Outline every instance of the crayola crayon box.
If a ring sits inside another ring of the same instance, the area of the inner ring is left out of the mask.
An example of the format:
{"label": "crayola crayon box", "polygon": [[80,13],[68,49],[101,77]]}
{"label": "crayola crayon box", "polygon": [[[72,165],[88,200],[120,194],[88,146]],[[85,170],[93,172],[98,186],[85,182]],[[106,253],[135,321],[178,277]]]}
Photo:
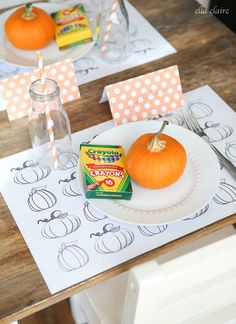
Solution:
{"label": "crayola crayon box", "polygon": [[51,15],[54,20],[56,24],[55,39],[60,50],[65,49],[77,45],[83,44],[92,41],[93,37],[89,21],[86,15],[84,8],[82,4],[78,4],[78,5],[61,10],[51,14]]}
{"label": "crayola crayon box", "polygon": [[83,175],[85,194],[86,198],[116,199],[121,199],[130,200],[132,195],[132,190],[130,178],[125,167],[125,154],[123,149],[121,146],[111,145],[104,145],[82,144],[80,146],[80,154],[81,168]]}

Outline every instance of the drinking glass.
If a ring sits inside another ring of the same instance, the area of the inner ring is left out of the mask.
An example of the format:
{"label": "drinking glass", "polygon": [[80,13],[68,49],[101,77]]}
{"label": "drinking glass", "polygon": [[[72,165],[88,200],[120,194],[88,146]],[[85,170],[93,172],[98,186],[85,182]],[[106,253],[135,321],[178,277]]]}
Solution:
{"label": "drinking glass", "polygon": [[47,94],[43,94],[41,80],[37,80],[32,83],[29,90],[30,96],[32,100],[32,108],[29,114],[29,129],[34,155],[36,161],[50,166],[53,170],[54,164],[51,143],[49,135],[48,124],[46,113],[46,106],[49,110],[51,119],[53,122],[53,130],[55,142],[55,148],[58,160],[58,168],[65,168],[72,156],[72,146],[70,122],[68,116],[61,103],[60,96],[60,90],[59,86],[55,80],[47,78],[46,83]]}
{"label": "drinking glass", "polygon": [[[100,54],[101,58],[109,63],[120,63],[126,60],[130,54],[129,33],[129,23],[128,14],[123,0],[103,0],[101,3],[99,29],[98,44],[100,48]],[[114,3],[116,7],[114,12]]]}

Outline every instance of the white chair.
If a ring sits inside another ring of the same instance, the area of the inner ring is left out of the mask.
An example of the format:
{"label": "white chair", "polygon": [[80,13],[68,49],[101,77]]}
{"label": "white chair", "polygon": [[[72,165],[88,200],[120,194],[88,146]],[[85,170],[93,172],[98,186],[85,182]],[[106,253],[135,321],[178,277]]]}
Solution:
{"label": "white chair", "polygon": [[99,284],[71,297],[70,301],[72,311],[76,324],[86,323],[95,324],[209,324],[236,323],[236,233],[232,235],[168,261],[161,263],[154,260],[134,267],[128,272]]}

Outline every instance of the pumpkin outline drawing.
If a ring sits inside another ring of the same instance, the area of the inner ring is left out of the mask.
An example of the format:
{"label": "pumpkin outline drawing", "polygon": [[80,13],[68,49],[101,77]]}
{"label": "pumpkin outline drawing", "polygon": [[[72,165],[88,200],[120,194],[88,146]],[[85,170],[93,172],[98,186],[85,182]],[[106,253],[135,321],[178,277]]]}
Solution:
{"label": "pumpkin outline drawing", "polygon": [[146,55],[148,54],[152,51],[156,49],[156,48],[150,40],[145,38],[141,38],[139,39],[135,39],[130,42],[132,52],[135,54]]}
{"label": "pumpkin outline drawing", "polygon": [[225,153],[226,157],[233,163],[236,163],[236,140],[230,142],[226,142],[225,147]]}
{"label": "pumpkin outline drawing", "polygon": [[153,120],[164,121],[166,120],[173,124],[180,125],[178,126],[182,126],[184,125],[184,121],[182,117],[182,116],[178,115],[180,114],[174,113],[169,113],[165,115],[160,115],[148,118],[148,120]]}
{"label": "pumpkin outline drawing", "polygon": [[74,232],[80,227],[81,223],[81,221],[79,217],[68,213],[62,213],[61,210],[55,210],[50,214],[50,218],[41,220],[41,219],[37,221],[37,224],[40,224],[40,222],[45,223],[41,230],[41,234],[43,237],[48,239],[61,238]]}
{"label": "pumpkin outline drawing", "polygon": [[224,181],[226,180],[222,180],[219,184],[218,190],[213,198],[213,201],[219,205],[225,205],[233,202],[236,201],[236,187],[226,182]]}
{"label": "pumpkin outline drawing", "polygon": [[227,138],[232,135],[233,131],[233,128],[230,126],[226,125],[222,125],[219,123],[215,123],[211,121],[207,121],[206,123],[205,121],[204,127],[203,129],[206,135],[208,136],[209,142],[213,143],[221,141]]}
{"label": "pumpkin outline drawing", "polygon": [[49,176],[51,172],[51,168],[47,165],[38,163],[31,160],[27,160],[23,163],[22,167],[12,168],[11,167],[11,172],[14,170],[18,171],[14,176],[14,182],[21,185],[28,184],[32,184],[44,179]]}
{"label": "pumpkin outline drawing", "polygon": [[93,136],[92,139],[87,141],[83,141],[82,144],[88,144],[99,135],[97,134]]}
{"label": "pumpkin outline drawing", "polygon": [[[59,170],[66,170],[71,169],[77,166],[79,158],[79,156],[74,152],[72,152],[72,154],[69,152],[65,152],[67,151],[60,153],[58,156],[60,168]],[[62,163],[60,163],[60,159],[63,157],[64,157],[68,158],[68,154],[69,155],[71,154],[70,160],[69,161],[66,165],[62,165]]]}
{"label": "pumpkin outline drawing", "polygon": [[184,121],[181,115],[180,115],[176,113],[169,113],[165,115],[160,115],[160,118],[157,120],[163,121],[161,120],[165,121],[164,120],[170,121],[169,122],[180,126],[184,125]]}
{"label": "pumpkin outline drawing", "polygon": [[72,241],[74,242],[62,243],[57,257],[58,265],[60,266],[61,270],[68,272],[79,269],[85,266],[89,261],[89,256],[87,252],[81,247],[77,245],[77,241]]}
{"label": "pumpkin outline drawing", "polygon": [[193,215],[188,217],[184,219],[184,221],[187,220],[187,221],[190,220],[195,219],[201,216],[206,213],[209,209],[210,205],[209,207],[209,204],[206,204],[206,205],[194,214]]}
{"label": "pumpkin outline drawing", "polygon": [[92,222],[96,222],[107,218],[108,217],[102,214],[97,211],[94,210],[94,213],[92,209],[91,211],[91,204],[88,204],[90,203],[86,201],[84,204],[83,211],[85,217],[88,221]]}
{"label": "pumpkin outline drawing", "polygon": [[213,110],[208,104],[204,103],[199,100],[197,101],[191,102],[188,102],[187,106],[191,111],[194,117],[198,119],[200,119],[208,117],[213,114]]}
{"label": "pumpkin outline drawing", "polygon": [[129,33],[130,37],[136,37],[138,32],[138,28],[137,25],[136,25],[132,23],[130,23],[129,26]]}
{"label": "pumpkin outline drawing", "polygon": [[167,230],[168,226],[167,224],[164,224],[160,225],[149,226],[143,225],[138,225],[138,229],[143,236],[149,237],[157,235],[162,233]]}
{"label": "pumpkin outline drawing", "polygon": [[91,72],[89,71],[98,70],[99,68],[96,64],[96,63],[93,58],[89,57],[85,57],[80,59],[75,62],[75,67],[76,73],[84,75],[87,75]]}
{"label": "pumpkin outline drawing", "polygon": [[69,179],[59,180],[58,183],[65,183],[65,184],[62,189],[62,191],[63,195],[67,197],[71,197],[82,196],[82,194],[79,189],[80,189],[78,184],[76,176],[75,177],[76,171],[72,173]]}
{"label": "pumpkin outline drawing", "polygon": [[126,248],[132,244],[135,238],[134,234],[131,230],[123,228],[120,228],[120,226],[115,226],[111,223],[107,223],[109,224],[104,225],[101,233],[99,232],[90,234],[90,239],[94,236],[100,237],[96,240],[95,245],[95,251],[101,254],[109,254],[118,252]]}
{"label": "pumpkin outline drawing", "polygon": [[44,210],[46,210],[53,207],[57,202],[57,199],[55,195],[50,191],[46,189],[48,187],[46,186],[42,187],[34,187],[32,188],[28,198],[27,200],[29,208],[33,211],[36,212],[40,212]]}

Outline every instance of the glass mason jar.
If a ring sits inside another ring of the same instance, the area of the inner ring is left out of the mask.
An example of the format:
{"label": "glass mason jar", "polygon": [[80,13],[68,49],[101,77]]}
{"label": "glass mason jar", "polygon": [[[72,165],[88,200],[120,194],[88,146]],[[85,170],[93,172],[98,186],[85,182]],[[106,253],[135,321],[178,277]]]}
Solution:
{"label": "glass mason jar", "polygon": [[42,94],[42,87],[41,80],[37,80],[32,83],[29,90],[30,96],[32,100],[32,108],[29,114],[29,129],[34,155],[36,161],[48,165],[53,169],[54,169],[53,157],[50,142],[46,112],[46,104],[50,111],[50,115],[53,122],[53,129],[56,153],[58,158],[58,168],[66,168],[66,166],[71,159],[72,155],[72,146],[70,122],[68,116],[61,103],[60,98],[60,88],[56,81],[47,78],[46,81],[47,94]]}
{"label": "glass mason jar", "polygon": [[123,0],[101,0],[100,14],[100,18],[98,38],[98,44],[100,48],[100,55],[102,59],[110,63],[120,63],[126,60],[130,54],[129,33],[129,20],[127,11]]}

